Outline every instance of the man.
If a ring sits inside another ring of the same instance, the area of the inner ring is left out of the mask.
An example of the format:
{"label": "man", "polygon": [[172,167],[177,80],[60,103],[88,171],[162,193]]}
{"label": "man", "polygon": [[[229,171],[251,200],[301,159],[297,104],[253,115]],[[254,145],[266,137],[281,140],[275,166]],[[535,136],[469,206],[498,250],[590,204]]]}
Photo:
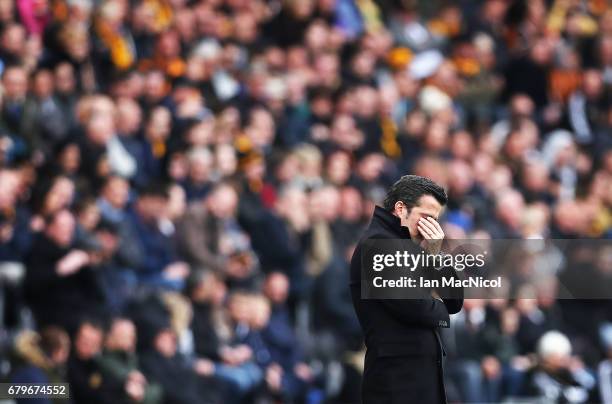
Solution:
{"label": "man", "polygon": [[68,210],[62,209],[48,218],[44,230],[34,239],[30,252],[26,258],[25,296],[39,325],[59,325],[72,332],[83,318],[90,317],[101,319],[106,315],[107,307],[96,272],[94,254],[79,247],[75,242],[75,234],[76,224],[74,216]]}
{"label": "man", "polygon": [[151,183],[142,189],[131,210],[129,210],[126,218],[135,231],[136,239],[139,245],[139,250],[147,252],[138,270],[139,283],[147,284],[154,287],[176,290],[181,289],[190,270],[189,266],[185,262],[180,261],[175,246],[175,234],[162,231],[161,222],[167,209],[169,197],[167,186],[161,183]]}
{"label": "man", "polygon": [[452,293],[452,299],[441,299],[434,290],[424,298],[395,300],[383,299],[361,299],[361,274],[362,250],[369,239],[388,239],[390,243],[396,244],[396,240],[411,240],[414,246],[423,248],[427,254],[439,254],[444,235],[438,219],[447,201],[447,196],[442,188],[427,178],[407,174],[398,180],[387,193],[383,208],[377,206],[370,224],[354,252],[351,263],[351,292],[353,301],[364,335],[367,348],[362,386],[362,404],[385,404],[414,402],[425,403],[446,403],[442,372],[442,357],[444,353],[437,330],[438,327],[448,327],[450,314],[456,313],[462,308],[463,296],[461,289]]}
{"label": "man", "polygon": [[85,319],[78,326],[74,338],[73,352],[68,362],[68,381],[70,385],[70,395],[75,403],[101,404],[108,403],[127,404],[128,400],[121,400],[117,394],[122,388],[121,384],[103,374],[97,364],[102,351],[104,336],[102,325],[98,322]]}
{"label": "man", "polygon": [[[267,370],[268,375],[275,370],[279,370],[281,375],[280,379],[281,393],[288,401],[301,401],[308,391],[309,385],[312,380],[312,369],[303,360],[303,354],[296,335],[291,325],[290,312],[287,301],[289,294],[289,278],[281,272],[273,272],[268,274],[264,282],[263,289],[264,295],[270,305],[269,318],[267,324],[261,329],[261,336],[270,353],[273,364],[272,369]],[[266,300],[259,299],[260,306],[266,305]],[[260,307],[259,313],[266,312]],[[260,314],[259,323],[263,322]]]}
{"label": "man", "polygon": [[32,147],[43,152],[47,160],[51,158],[55,147],[66,139],[69,130],[68,121],[63,118],[60,107],[53,93],[54,85],[54,77],[51,71],[44,68],[35,71],[32,76],[32,89],[31,93],[27,98],[23,108],[22,134],[27,137]]}
{"label": "man", "polygon": [[[35,383],[57,383],[66,382],[66,365],[70,351],[70,339],[65,330],[55,326],[50,326],[43,329],[39,333],[29,330],[22,331],[15,338],[15,361],[9,382],[16,384]],[[70,400],[60,399],[55,400],[42,398],[34,401],[43,404],[55,404],[59,402],[63,404],[72,404]],[[18,404],[32,402],[32,399],[17,399]]]}
{"label": "man", "polygon": [[117,227],[119,240],[120,241],[117,250],[117,257],[118,264],[125,268],[139,268],[145,257],[145,253],[141,250],[136,233],[136,229],[132,226],[128,216],[128,206],[130,191],[130,183],[125,179],[116,175],[111,175],[105,179],[98,198],[97,203],[102,220],[107,222]]}
{"label": "man", "polygon": [[107,377],[121,387],[115,394],[131,402],[139,402],[145,404],[157,404],[162,402],[162,391],[161,386],[149,382],[139,369],[138,359],[135,352],[137,335],[134,323],[126,318],[117,317],[113,319],[106,337],[102,354],[98,357],[97,364],[103,377]]}
{"label": "man", "polygon": [[146,326],[145,335],[145,344],[146,348],[141,357],[142,368],[147,380],[160,385],[163,391],[164,403],[181,404],[215,404],[234,401],[228,399],[232,394],[227,383],[213,375],[215,368],[211,362],[205,359],[190,360],[178,352],[177,337],[175,333],[165,321],[160,320],[156,323],[152,323]]}
{"label": "man", "polygon": [[[24,134],[22,130],[24,125],[24,107],[28,90],[28,78],[26,70],[22,67],[13,65],[5,68],[2,74],[1,82],[3,89],[3,101],[0,110],[0,127],[3,133],[8,133],[11,137],[23,136]],[[2,58],[0,49],[0,59]]]}
{"label": "man", "polygon": [[238,196],[236,192],[229,184],[222,183],[214,187],[209,194],[199,202],[191,203],[184,217],[179,223],[177,231],[180,249],[191,265],[198,268],[205,268],[221,274],[229,264],[227,257],[222,251],[221,240],[225,229],[240,233],[240,229],[234,218],[238,203]]}

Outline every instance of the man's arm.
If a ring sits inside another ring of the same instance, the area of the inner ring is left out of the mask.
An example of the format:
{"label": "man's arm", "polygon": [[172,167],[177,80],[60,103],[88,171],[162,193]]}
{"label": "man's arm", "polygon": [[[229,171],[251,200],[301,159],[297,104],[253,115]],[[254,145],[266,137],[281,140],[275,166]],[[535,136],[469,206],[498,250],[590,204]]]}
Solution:
{"label": "man's arm", "polygon": [[431,297],[420,299],[381,299],[377,300],[398,320],[406,324],[428,327],[437,327],[448,328],[450,323],[449,312],[447,308],[446,303],[441,300]]}
{"label": "man's arm", "polygon": [[[454,314],[460,311],[462,307],[464,298],[464,292],[462,287],[452,287],[448,286],[443,288],[437,288],[436,292],[444,303],[449,314]],[[447,278],[460,279],[457,273],[453,267],[445,267],[439,270],[432,268],[428,270],[434,271],[437,279]],[[439,284],[442,284],[441,280]]]}
{"label": "man's arm", "polygon": [[450,299],[443,299],[443,301],[446,307],[449,314],[453,314],[457,313],[462,309],[463,303],[463,298],[459,299],[455,299],[454,298]]}

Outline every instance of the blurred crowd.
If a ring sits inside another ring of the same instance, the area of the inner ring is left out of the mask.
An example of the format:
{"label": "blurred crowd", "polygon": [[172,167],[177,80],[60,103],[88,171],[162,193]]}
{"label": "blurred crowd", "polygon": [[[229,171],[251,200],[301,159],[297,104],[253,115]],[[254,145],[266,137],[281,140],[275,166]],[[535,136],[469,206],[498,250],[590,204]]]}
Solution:
{"label": "blurred crowd", "polygon": [[[450,201],[441,222],[449,238],[612,238],[612,7],[603,0],[0,0],[0,376],[11,382],[69,382],[74,403],[357,403],[364,348],[348,290],[348,259],[360,233],[392,182],[407,172],[429,177],[446,188]],[[510,396],[541,396],[557,402],[612,402],[612,307],[609,300],[558,301],[550,288],[526,288],[524,298],[469,299],[444,336],[448,346],[448,400],[454,402],[495,402]],[[594,264],[577,256],[565,261],[563,271],[589,270]],[[600,260],[602,285],[611,285],[610,249]]]}

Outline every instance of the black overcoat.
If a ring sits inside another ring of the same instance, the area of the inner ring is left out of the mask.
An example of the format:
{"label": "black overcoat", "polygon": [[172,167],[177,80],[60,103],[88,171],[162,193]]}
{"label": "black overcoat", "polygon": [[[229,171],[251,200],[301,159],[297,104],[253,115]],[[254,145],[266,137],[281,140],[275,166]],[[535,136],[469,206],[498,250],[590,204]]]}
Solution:
{"label": "black overcoat", "polygon": [[443,372],[442,361],[445,354],[437,329],[450,326],[449,315],[459,311],[463,303],[463,291],[456,292],[452,299],[438,299],[428,296],[422,299],[361,299],[361,251],[366,241],[374,239],[410,239],[409,230],[401,225],[399,218],[382,208],[376,207],[371,222],[356,248],[351,261],[351,275],[350,284],[353,303],[362,328],[367,348],[362,386],[362,404],[446,403],[446,399],[443,382]]}

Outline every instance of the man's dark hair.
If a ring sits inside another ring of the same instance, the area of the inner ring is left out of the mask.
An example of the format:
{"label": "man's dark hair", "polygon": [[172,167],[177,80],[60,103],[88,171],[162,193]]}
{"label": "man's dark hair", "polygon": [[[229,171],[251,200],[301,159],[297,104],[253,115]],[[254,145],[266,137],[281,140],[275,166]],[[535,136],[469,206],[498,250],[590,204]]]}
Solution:
{"label": "man's dark hair", "polygon": [[170,198],[169,197],[168,188],[168,184],[167,183],[155,180],[142,187],[139,191],[139,198],[154,197],[166,199]]}
{"label": "man's dark hair", "polygon": [[49,326],[40,331],[40,346],[44,353],[50,356],[62,348],[69,349],[70,345],[70,339],[67,332],[61,328],[56,326]]}
{"label": "man's dark hair", "polygon": [[72,330],[72,340],[76,340],[80,332],[87,326],[89,326],[105,334],[107,328],[107,324],[99,318],[91,316],[86,316],[80,320],[76,328],[77,329]]}
{"label": "man's dark hair", "polygon": [[396,202],[400,201],[407,205],[409,209],[417,205],[418,200],[424,195],[432,195],[443,207],[447,202],[447,196],[443,188],[428,178],[414,175],[405,175],[393,184],[387,193],[382,206],[387,210],[393,212]]}

